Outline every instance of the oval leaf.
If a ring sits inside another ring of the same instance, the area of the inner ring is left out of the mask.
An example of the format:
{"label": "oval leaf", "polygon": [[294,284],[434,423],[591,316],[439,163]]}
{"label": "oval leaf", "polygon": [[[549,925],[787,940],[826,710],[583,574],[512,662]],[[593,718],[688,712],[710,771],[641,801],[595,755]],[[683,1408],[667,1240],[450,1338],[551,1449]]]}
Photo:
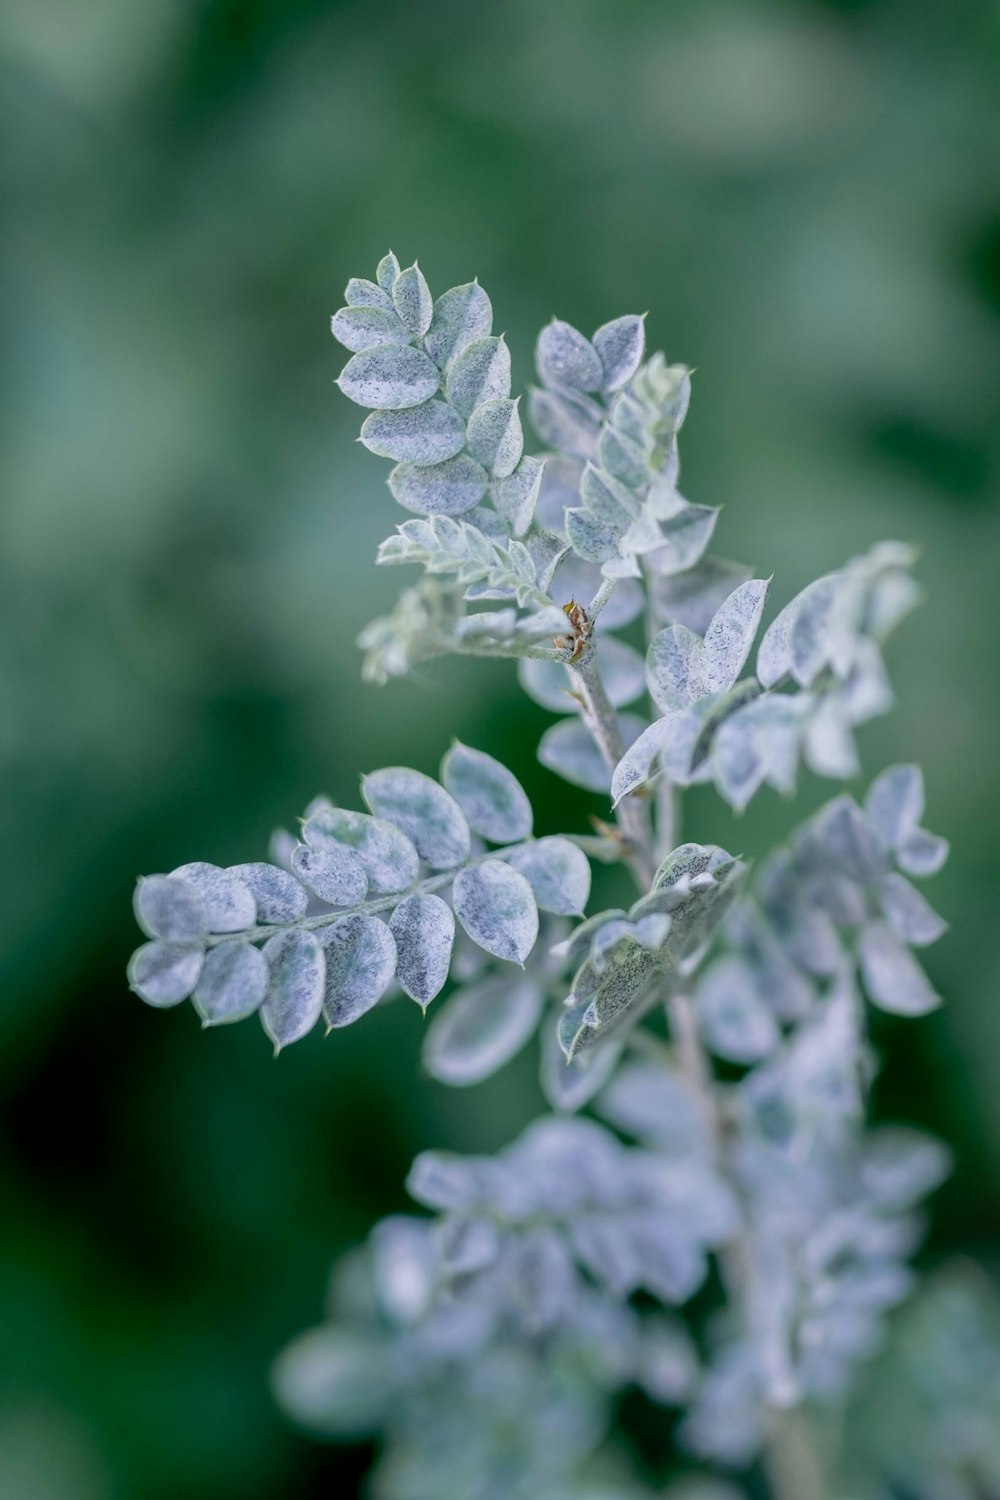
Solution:
{"label": "oval leaf", "polygon": [[645,321],[643,316],[627,315],[602,325],[594,334],[593,345],[600,359],[603,372],[603,389],[609,394],[619,390],[634,375],[642,360],[645,343]]}
{"label": "oval leaf", "polygon": [[173,877],[186,881],[198,891],[202,899],[209,931],[219,933],[243,931],[255,924],[257,914],[256,901],[249,887],[231,872],[205,862],[193,862],[180,867],[172,873]]}
{"label": "oval leaf", "polygon": [[511,364],[509,351],[502,336],[481,338],[468,345],[451,365],[448,372],[446,389],[447,397],[464,417],[469,418],[477,406],[485,401],[510,395]]}
{"label": "oval leaf", "polygon": [[388,310],[378,306],[344,307],[334,315],[331,325],[332,332],[341,344],[353,352],[359,352],[370,347],[390,343],[408,344],[411,336],[391,306]]}
{"label": "oval leaf", "polygon": [[324,993],[325,973],[324,953],[315,934],[308,931],[292,930],[277,934],[264,945],[263,954],[269,968],[269,988],[260,1011],[263,1028],[275,1046],[275,1053],[306,1035],[314,1026],[321,1012]]}
{"label": "oval leaf", "polygon": [[519,782],[508,769],[489,755],[455,742],[442,761],[442,782],[461,808],[471,828],[495,844],[511,843],[530,837],[533,820],[531,804]]}
{"label": "oval leaf", "polygon": [[245,884],[253,895],[256,903],[258,921],[269,924],[288,924],[303,916],[308,906],[308,893],[298,880],[278,866],[264,862],[252,862],[230,867],[229,872]]}
{"label": "oval leaf", "polygon": [[646,660],[646,676],[651,696],[664,713],[686,708],[706,694],[702,679],[702,640],[685,626],[672,623],[654,637],[648,649]]}
{"label": "oval leaf", "polygon": [[518,409],[518,400],[507,398],[496,398],[482,403],[474,409],[468,423],[468,447],[473,456],[493,475],[499,478],[510,476],[523,456],[524,439]]}
{"label": "oval leaf", "polygon": [[361,406],[377,409],[414,407],[426,401],[438,391],[440,380],[439,371],[425,353],[409,345],[381,344],[355,354],[345,367],[337,383],[348,398]]}
{"label": "oval leaf", "polygon": [[406,889],[416,881],[419,873],[419,856],[410,839],[391,822],[345,809],[324,806],[317,809],[307,820],[303,828],[303,838],[314,849],[348,848],[355,853],[363,865],[371,892],[378,894],[392,894]]}
{"label": "oval leaf", "polygon": [[601,359],[588,339],[566,322],[555,319],[540,333],[536,347],[536,364],[540,378],[546,386],[567,387],[577,391],[590,392],[600,390],[604,379],[604,371]]}
{"label": "oval leaf", "polygon": [[467,986],[450,997],[429,1028],[422,1052],[424,1065],[433,1077],[454,1087],[473,1085],[492,1075],[522,1048],[534,1030],[543,1004],[543,994],[534,980],[523,978],[513,982],[504,976],[494,976],[479,984]]}
{"label": "oval leaf", "polygon": [[890,1013],[907,1016],[923,1015],[937,1008],[941,1001],[932,989],[923,971],[906,946],[882,923],[870,922],[861,931],[858,950],[861,971],[867,993],[873,1004]]}
{"label": "oval leaf", "polygon": [[407,897],[395,910],[389,924],[397,949],[397,977],[404,992],[425,1009],[440,991],[447,979],[455,933],[454,915],[448,905],[436,895],[426,894]]}
{"label": "oval leaf", "polygon": [[469,855],[470,831],[462,810],[447,791],[429,777],[409,768],[389,767],[372,773],[363,779],[362,790],[365,801],[374,814],[398,827],[412,842],[421,858],[434,868],[447,869],[459,864]]}
{"label": "oval leaf", "polygon": [[492,327],[492,309],[489,297],[476,281],[448,290],[434,304],[432,322],[425,341],[425,349],[442,370],[470,344],[489,335]]}
{"label": "oval leaf", "polygon": [[469,936],[483,949],[497,957],[521,964],[531,951],[538,935],[538,911],[530,885],[518,871],[498,860],[486,860],[480,864],[460,871],[455,880],[453,896],[456,914]]}
{"label": "oval leaf", "polygon": [[192,884],[174,876],[155,875],[139,879],[133,900],[135,913],[139,924],[148,935],[176,942],[185,942],[204,936],[208,930],[207,917],[200,893]]}
{"label": "oval leaf", "polygon": [[422,467],[440,463],[460,453],[465,445],[465,424],[453,407],[441,400],[434,399],[404,410],[373,411],[366,419],[361,428],[361,441],[372,453],[394,461]]}
{"label": "oval leaf", "polygon": [[294,873],[299,876],[320,899],[336,906],[351,906],[362,900],[367,892],[367,878],[364,867],[358,855],[331,843],[321,849],[299,844],[293,852],[291,862]]}
{"label": "oval leaf", "polygon": [[386,923],[374,917],[351,915],[318,932],[326,957],[326,989],[323,1011],[330,1028],[339,1028],[352,1023],[374,1006],[385,992],[396,970],[397,950],[393,935]]}
{"label": "oval leaf", "polygon": [[270,976],[266,959],[256,947],[244,942],[225,942],[208,951],[194,995],[194,1002],[206,1026],[238,1021],[247,1017],[259,1009],[268,991]]}
{"label": "oval leaf", "polygon": [[411,336],[420,337],[427,333],[431,323],[433,310],[433,299],[426,281],[416,262],[410,267],[400,272],[392,288],[392,299],[401,324]]}
{"label": "oval leaf", "polygon": [[[542,737],[537,751],[539,762],[572,784],[596,792],[609,792],[611,785],[611,773],[589,733],[578,718],[564,720],[552,726]],[[643,721],[634,715],[625,714],[620,716],[619,721],[625,745],[630,747],[645,728]]]}
{"label": "oval leaf", "polygon": [[394,497],[404,508],[419,514],[452,516],[462,514],[476,505],[486,492],[488,477],[481,465],[467,453],[460,453],[442,462],[431,465],[400,464],[389,475],[389,487]]}
{"label": "oval leaf", "polygon": [[549,836],[529,843],[509,856],[509,863],[529,881],[538,907],[555,915],[578,916],[582,914],[589,898],[591,882],[590,864],[583,852],[568,839],[558,836]]}
{"label": "oval leaf", "polygon": [[158,1008],[167,1008],[180,1003],[193,992],[202,968],[204,953],[200,945],[153,941],[142,946],[133,954],[128,967],[128,980],[131,989],[147,1003]]}
{"label": "oval leaf", "polygon": [[769,580],[751,579],[737,588],[723,602],[713,617],[705,634],[701,657],[701,675],[707,692],[721,692],[732,686],[736,681],[748,656],[758,629],[769,589]]}

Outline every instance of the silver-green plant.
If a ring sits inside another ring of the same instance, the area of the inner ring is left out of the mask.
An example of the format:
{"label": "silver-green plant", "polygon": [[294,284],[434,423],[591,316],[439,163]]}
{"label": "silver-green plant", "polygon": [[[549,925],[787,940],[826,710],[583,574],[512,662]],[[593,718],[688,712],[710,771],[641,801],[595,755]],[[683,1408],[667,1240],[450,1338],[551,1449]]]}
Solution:
{"label": "silver-green plant", "polygon": [[[277,837],[273,861],[223,869],[201,862],[139,881],[135,911],[150,940],[131,959],[131,987],[154,1007],[192,1000],[208,1026],[258,1015],[276,1050],[302,1038],[321,1020],[339,1029],[399,991],[425,1009],[453,982],[427,1029],[423,1061],[437,1080],[468,1087],[495,1072],[541,1032],[541,1087],[551,1110],[496,1158],[421,1153],[407,1183],[423,1215],[389,1217],[336,1271],[329,1322],[295,1342],[275,1367],[278,1399],[307,1426],[331,1435],[382,1434],[372,1492],[385,1500],[585,1500],[646,1493],[606,1440],[612,1397],[630,1385],[681,1414],[676,1441],[698,1461],[745,1471],[761,1456],[774,1500],[819,1500],[826,1481],[810,1437],[810,1411],[843,1402],[858,1368],[879,1346],[886,1312],[906,1297],[922,1222],[916,1207],[948,1171],[944,1148],[916,1131],[866,1127],[866,1099],[876,1070],[864,1002],[895,1015],[921,1016],[939,1003],[912,951],[938,938],[943,924],[908,878],[934,874],[948,846],[922,827],[924,788],[915,766],[883,771],[861,802],[841,791],[759,866],[679,836],[682,791],[709,781],[737,812],[765,785],[791,796],[801,764],[840,783],[858,774],[855,729],[892,705],[880,646],[917,600],[908,546],[886,542],[813,583],[776,614],[755,649],[770,582],[708,552],[719,512],[679,493],[678,436],[690,399],[690,371],[646,352],[642,317],[618,317],[589,337],[556,320],[541,332],[527,411],[546,451],[527,455],[507,347],[476,281],[433,299],[422,272],[386,256],[374,281],[351,280],[332,332],[353,353],[338,381],[344,396],[368,409],[360,441],[393,464],[388,488],[410,516],[379,549],[378,563],[422,569],[393,612],[362,632],[366,677],[379,683],[444,654],[516,659],[523,690],[559,718],[541,737],[539,760],[572,784],[610,797],[597,832],[534,837],[532,805],[516,778],[490,755],[455,743],[435,779],[399,766],[363,778],[364,813],[318,801],[307,810],[299,838]],[[637,887],[631,906],[585,916],[593,859],[624,864]],[[693,1329],[679,1314],[716,1268],[717,1307]],[[704,1495],[730,1493],[726,1482],[705,1479]],[[646,635],[645,658],[620,632]]]}

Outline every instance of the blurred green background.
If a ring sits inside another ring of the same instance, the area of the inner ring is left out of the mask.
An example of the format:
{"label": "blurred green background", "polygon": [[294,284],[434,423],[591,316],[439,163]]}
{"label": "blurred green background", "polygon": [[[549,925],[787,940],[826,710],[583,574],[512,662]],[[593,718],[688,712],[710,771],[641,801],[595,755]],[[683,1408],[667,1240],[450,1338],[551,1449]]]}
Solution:
{"label": "blurred green background", "polygon": [[[453,733],[505,758],[538,796],[543,827],[576,826],[600,801],[576,796],[533,762],[544,713],[518,698],[511,669],[442,663],[384,691],[360,686],[356,631],[395,597],[402,575],[371,569],[375,546],[400,517],[383,485],[385,467],[352,443],[361,417],[331,386],[343,360],[327,330],[348,275],[369,275],[386,248],[420,262],[436,291],[479,274],[510,337],[517,388],[529,380],[534,331],[555,312],[587,329],[621,312],[648,309],[651,341],[699,369],[682,455],[689,498],[725,506],[717,546],[774,574],[776,602],[883,535],[917,542],[928,601],[889,650],[901,704],[863,740],[869,770],[903,757],[925,764],[930,826],[953,839],[953,861],[932,890],[953,931],[927,958],[947,1007],[924,1022],[884,1025],[879,1112],[934,1127],[958,1148],[958,1175],[939,1198],[928,1263],[960,1247],[990,1264],[1000,1247],[1000,954],[996,940],[1000,591],[1000,14],[995,3],[835,0],[511,0],[507,3],[299,0],[29,0],[0,18],[2,380],[0,726],[4,863],[2,1096],[5,1229],[0,1246],[0,1494],[13,1500],[238,1500],[351,1492],[367,1456],[314,1448],[282,1424],[265,1390],[270,1356],[319,1312],[331,1255],[402,1203],[408,1159],[426,1145],[495,1146],[541,1105],[530,1058],[469,1095],[421,1079],[417,1008],[393,1006],[323,1044],[314,1037],[276,1063],[253,1025],[200,1035],[192,1009],[155,1015],[125,991],[134,876],[200,856],[223,864],[262,855],[270,832],[321,790],[350,803],[359,771],[401,760],[431,771]],[[687,832],[754,853],[790,820],[788,810],[766,793],[739,828],[706,797],[694,799]]]}

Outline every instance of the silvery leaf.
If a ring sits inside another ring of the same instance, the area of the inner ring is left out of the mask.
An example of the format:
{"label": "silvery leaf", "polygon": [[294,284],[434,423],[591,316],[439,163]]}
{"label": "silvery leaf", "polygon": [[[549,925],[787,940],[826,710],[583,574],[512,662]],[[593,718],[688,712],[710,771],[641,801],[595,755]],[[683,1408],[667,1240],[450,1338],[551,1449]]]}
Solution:
{"label": "silvery leaf", "polygon": [[589,562],[604,563],[618,558],[625,528],[612,522],[597,518],[582,508],[566,510],[566,521],[567,536],[575,552]]}
{"label": "silvery leaf", "polygon": [[[638,1384],[653,1401],[661,1405],[682,1406],[695,1390],[699,1376],[698,1357],[691,1335],[682,1323],[663,1316],[643,1318],[640,1332],[639,1361],[636,1373]],[[669,1488],[663,1500],[743,1500],[741,1493],[728,1485],[701,1477]]]}
{"label": "silvery leaf", "polygon": [[835,779],[849,779],[857,773],[859,765],[854,736],[841,704],[832,695],[822,699],[805,724],[804,757],[809,768],[817,774]]}
{"label": "silvery leaf", "polygon": [[534,946],[538,933],[538,911],[529,882],[516,870],[502,861],[490,859],[461,870],[456,877],[453,890],[455,914],[470,937],[490,954],[521,965]]}
{"label": "silvery leaf", "polygon": [[392,298],[374,282],[361,278],[350,278],[345,291],[345,301],[349,307],[374,307],[394,312]]}
{"label": "silvery leaf", "polygon": [[518,663],[517,671],[520,684],[529,697],[537,703],[553,712],[564,714],[570,712],[575,707],[572,695],[574,685],[571,673],[561,661],[521,658]]}
{"label": "silvery leaf", "polygon": [[603,389],[609,394],[618,390],[631,379],[642,360],[645,343],[645,320],[643,316],[625,315],[603,325],[594,333],[593,346],[600,359],[603,371]]}
{"label": "silvery leaf", "polygon": [[591,342],[570,325],[555,318],[540,334],[536,346],[536,366],[541,380],[546,386],[565,387],[584,392],[600,390],[604,377],[601,359]]}
{"label": "silvery leaf", "polygon": [[661,546],[647,555],[646,562],[654,575],[669,576],[689,569],[699,561],[709,545],[718,517],[718,509],[696,505],[689,505],[673,519],[662,523],[663,542]]}
{"label": "silvery leaf", "polygon": [[478,283],[474,281],[447,291],[435,302],[431,324],[424,345],[428,353],[438,366],[443,369],[470,344],[490,334],[492,326],[492,309],[489,297]]}
{"label": "silvery leaf", "polygon": [[447,869],[458,865],[468,856],[470,845],[469,827],[460,807],[440,785],[429,777],[408,768],[392,767],[373,772],[362,780],[362,793],[367,804],[375,815],[395,825],[411,840],[421,858],[434,868]]}
{"label": "silvery leaf", "polygon": [[557,1028],[550,1020],[543,1030],[540,1081],[542,1090],[551,1107],[558,1112],[572,1114],[589,1102],[607,1083],[621,1056],[622,1044],[613,1040],[602,1046],[578,1053],[568,1061],[560,1045]]}
{"label": "silvery leaf", "polygon": [[424,1008],[436,997],[447,979],[455,931],[454,917],[450,908],[441,898],[432,893],[407,897],[395,910],[389,924],[397,949],[397,977],[405,993]]}
{"label": "silvery leaf", "polygon": [[736,682],[748,656],[760,622],[769,589],[769,580],[752,579],[742,584],[722,603],[710,622],[704,637],[701,672],[707,691],[716,692],[728,689]]}
{"label": "silvery leaf", "polygon": [[326,965],[325,993],[323,1011],[329,1028],[339,1028],[352,1023],[374,1006],[386,991],[396,971],[397,951],[393,935],[386,923],[377,918],[359,915],[348,915],[329,926],[318,930],[317,935],[324,949]]}
{"label": "silvery leaf", "polygon": [[468,453],[460,453],[442,462],[429,465],[399,464],[389,473],[389,486],[394,498],[407,509],[419,514],[455,516],[468,511],[480,501],[486,492],[488,477],[485,470]]}
{"label": "silvery leaf", "polygon": [[466,1275],[486,1268],[497,1261],[501,1246],[501,1235],[496,1223],[487,1217],[471,1217],[452,1215],[437,1224],[437,1244],[441,1261],[450,1275]]}
{"label": "silvery leaf", "polygon": [[813,834],[819,841],[835,867],[860,884],[867,885],[879,880],[887,868],[885,852],[873,823],[851,798],[845,795],[836,798],[820,810],[812,824]]}
{"label": "silvery leaf", "polygon": [[646,676],[650,694],[664,713],[686,708],[705,695],[702,674],[702,641],[683,625],[671,624],[657,634],[650,643],[646,658]]}
{"label": "silvery leaf", "polygon": [[625,1301],[642,1283],[642,1264],[625,1226],[613,1215],[606,1213],[588,1213],[575,1218],[570,1227],[570,1243],[574,1256],[587,1272],[617,1300]]}
{"label": "silvery leaf", "polygon": [[581,915],[589,898],[591,877],[589,861],[580,849],[568,839],[557,836],[549,836],[531,842],[508,857],[508,862],[526,878],[533,891],[537,905],[543,910],[558,915]]}
{"label": "silvery leaf", "polygon": [[518,1290],[518,1309],[530,1333],[541,1333],[555,1325],[572,1305],[577,1293],[577,1280],[563,1236],[554,1228],[546,1226],[528,1231],[517,1246],[514,1282]]}
{"label": "silvery leaf", "polygon": [[652,599],[659,618],[684,625],[699,635],[704,635],[713,616],[723,601],[738,585],[747,580],[750,569],[713,556],[705,556],[692,567],[681,572],[664,576],[654,575],[650,581]]}
{"label": "silvery leaf", "polygon": [[948,1177],[952,1164],[951,1155],[942,1143],[918,1131],[898,1126],[880,1126],[868,1136],[862,1149],[861,1177],[865,1188],[878,1203],[891,1211],[904,1211],[918,1203],[937,1188]]}
{"label": "silvery leaf", "polygon": [[531,388],[529,392],[529,414],[532,426],[541,440],[559,454],[570,458],[589,459],[594,455],[601,419],[581,401],[575,399],[568,393]]}
{"label": "silvery leaf", "polygon": [[209,931],[219,933],[244,931],[255,923],[257,913],[256,902],[248,886],[231,872],[205,862],[191,862],[172,872],[172,878],[179,879],[194,887],[200,894]]}
{"label": "silvery leaf", "polygon": [[448,399],[467,420],[478,405],[488,400],[509,396],[511,375],[510,354],[503,337],[490,336],[473,341],[455,358],[448,371],[446,389]]}
{"label": "silvery leaf", "polygon": [[440,399],[433,399],[403,410],[373,411],[365,420],[361,429],[360,438],[365,447],[378,456],[421,467],[440,463],[460,453],[465,445],[465,424],[453,407]]}
{"label": "silvery leaf", "polygon": [[301,1334],[280,1353],[272,1372],[272,1386],[279,1406],[303,1427],[328,1437],[357,1437],[375,1433],[384,1423],[393,1398],[391,1355],[384,1342],[374,1335],[339,1324],[326,1324]]}
{"label": "silvery leaf", "polygon": [[194,1003],[206,1026],[242,1020],[258,1010],[267,994],[269,983],[268,964],[262,953],[249,943],[234,941],[220,944],[208,951],[194,994]]}
{"label": "silvery leaf", "polygon": [[169,941],[182,943],[202,937],[208,932],[207,917],[201,895],[194,885],[174,876],[155,875],[139,878],[133,900],[134,910],[138,923],[150,937],[160,937]]}
{"label": "silvery leaf", "polygon": [[528,529],[532,521],[545,467],[545,461],[526,454],[516,465],[494,488],[494,502],[498,511],[509,522],[515,536],[522,536]]}
{"label": "silvery leaf", "polygon": [[638,514],[636,501],[630,491],[611,476],[589,462],[585,466],[580,483],[580,495],[586,509],[596,519],[619,528],[627,528]]}
{"label": "silvery leaf", "polygon": [[758,992],[752,970],[737,956],[725,956],[715,961],[704,974],[698,986],[697,997],[699,1023],[708,1046],[718,1056],[735,1063],[750,1064],[768,1056],[779,1043],[780,1033],[772,1013]]}
{"label": "silvery leaf", "polygon": [[391,295],[396,280],[401,272],[398,260],[394,253],[390,250],[379,262],[376,273],[378,285],[387,294]]}
{"label": "silvery leaf", "polygon": [[437,393],[440,381],[439,371],[427,355],[412,346],[396,344],[381,344],[356,353],[345,367],[337,383],[344,394],[358,405],[376,409],[413,407],[422,404]]}
{"label": "silvery leaf", "polygon": [[808,689],[829,659],[828,629],[831,611],[840,582],[839,574],[831,574],[812,583],[792,601],[790,622],[788,628],[788,640],[791,671],[799,685]]}
{"label": "silvery leaf", "polygon": [[353,352],[359,352],[372,346],[395,343],[407,345],[411,336],[394,311],[374,306],[343,308],[332,317],[331,331],[340,343]]}
{"label": "silvery leaf", "polygon": [[421,337],[427,333],[430,327],[434,304],[428,285],[418,266],[415,262],[411,267],[403,270],[395,280],[392,290],[393,303],[401,323],[411,337]]}
{"label": "silvery leaf", "polygon": [[908,874],[919,878],[933,875],[939,871],[947,859],[949,851],[949,842],[922,829],[917,829],[907,836],[896,851],[898,865]]}
{"label": "silvery leaf", "polygon": [[376,894],[390,894],[404,890],[415,882],[419,873],[419,856],[409,838],[392,823],[360,813],[330,806],[318,807],[303,825],[303,837],[306,843],[318,850],[346,848],[354,852],[364,867],[370,890]]}
{"label": "silvery leaf", "polygon": [[613,805],[617,806],[623,798],[644,784],[649,778],[654,760],[661,753],[668,742],[681,715],[675,712],[657,720],[641,732],[614,769],[610,787]]}
{"label": "silvery leaf", "polygon": [[267,995],[260,1010],[264,1030],[275,1046],[275,1051],[302,1038],[314,1027],[321,1013],[325,978],[324,954],[317,937],[310,931],[290,930],[275,935],[264,944],[263,953],[270,971],[270,981]]}
{"label": "silvery leaf", "polygon": [[653,1144],[671,1157],[705,1158],[711,1151],[708,1122],[695,1090],[680,1074],[657,1063],[642,1061],[627,1063],[615,1077],[599,1101],[598,1112],[623,1133]]}
{"label": "silvery leaf", "polygon": [[300,879],[322,900],[336,906],[350,906],[364,899],[368,883],[364,867],[359,857],[352,851],[331,843],[322,847],[299,844],[292,854],[292,871]]}
{"label": "silvery leaf", "polygon": [[605,425],[601,432],[598,449],[602,468],[631,489],[637,490],[648,481],[649,475],[645,452],[639,443],[610,425]]}
{"label": "silvery leaf", "polygon": [[628,1232],[638,1259],[640,1284],[661,1301],[669,1305],[682,1305],[697,1291],[707,1273],[707,1262],[703,1252],[678,1223],[662,1216],[659,1212],[642,1211],[623,1218],[622,1229]]}
{"label": "silvery leaf", "polygon": [[427,1220],[408,1215],[392,1215],[378,1222],[370,1236],[375,1284],[381,1306],[392,1322],[405,1325],[417,1324],[428,1313],[436,1288],[438,1260],[432,1225]]}
{"label": "silvery leaf", "polygon": [[884,915],[897,936],[912,946],[925,946],[936,942],[946,929],[946,924],[923,897],[902,875],[891,873],[884,877],[878,889]]}
{"label": "silvery leaf", "polygon": [[533,817],[531,805],[520,783],[506,767],[487,754],[470,748],[456,741],[442,760],[441,778],[445,787],[462,809],[471,828],[491,842],[498,844],[513,843],[528,838],[531,834]]}
{"label": "silvery leaf", "polygon": [[[538,760],[545,766],[572,784],[594,792],[608,792],[611,784],[611,773],[590,735],[578,718],[562,720],[544,733],[538,747]],[[619,720],[624,741],[628,747],[644,729],[644,722],[634,715],[623,714]]]}
{"label": "silvery leaf", "polygon": [[258,921],[268,924],[289,924],[304,914],[308,905],[308,894],[304,888],[291,874],[275,865],[264,862],[252,862],[229,867],[229,873],[235,876],[251,891],[256,903]]}
{"label": "silvery leaf", "polygon": [[917,829],[924,812],[925,802],[923,780],[920,768],[914,765],[897,765],[886,769],[872,783],[865,802],[866,810],[889,849],[897,849]]}
{"label": "silvery leaf", "polygon": [[529,978],[511,980],[507,975],[494,975],[480,983],[465,986],[450,997],[435,1017],[426,1035],[422,1055],[427,1072],[439,1080],[456,1088],[475,1084],[492,1075],[521,1049],[535,1029],[544,999],[537,982]]}
{"label": "silvery leaf", "polygon": [[495,1171],[494,1162],[442,1151],[422,1151],[414,1160],[406,1181],[406,1190],[416,1202],[437,1211],[458,1211],[474,1209],[487,1202]]}
{"label": "silvery leaf", "polygon": [[178,1004],[188,997],[195,988],[202,968],[204,952],[200,944],[152,941],[139,948],[131,957],[128,968],[128,980],[131,989],[149,1005],[165,1008]]}
{"label": "silvery leaf", "polygon": [[518,409],[519,400],[502,397],[485,401],[475,408],[468,421],[468,446],[471,453],[488,472],[499,479],[511,475],[523,455],[524,439]]}
{"label": "silvery leaf", "polygon": [[859,961],[866,990],[872,1002],[880,1008],[891,1013],[907,1016],[920,1016],[940,1006],[940,999],[932,989],[923,971],[905,946],[886,925],[871,921],[862,930],[859,943]]}

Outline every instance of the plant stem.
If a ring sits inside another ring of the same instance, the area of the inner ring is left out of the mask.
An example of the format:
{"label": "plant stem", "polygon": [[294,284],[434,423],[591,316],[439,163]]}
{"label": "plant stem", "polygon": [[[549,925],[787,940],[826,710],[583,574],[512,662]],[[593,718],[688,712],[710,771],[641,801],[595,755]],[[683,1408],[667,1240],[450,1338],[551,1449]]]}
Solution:
{"label": "plant stem", "polygon": [[[609,770],[613,771],[626,751],[617,714],[608,697],[596,660],[595,652],[591,649],[570,668],[583,711],[583,719]],[[655,868],[651,825],[647,798],[629,797],[618,806],[617,819],[627,850],[626,859],[642,892],[649,889]]]}
{"label": "plant stem", "polygon": [[811,1440],[800,1410],[794,1409],[774,1411],[763,1456],[764,1467],[772,1500],[825,1500],[825,1487]]}

